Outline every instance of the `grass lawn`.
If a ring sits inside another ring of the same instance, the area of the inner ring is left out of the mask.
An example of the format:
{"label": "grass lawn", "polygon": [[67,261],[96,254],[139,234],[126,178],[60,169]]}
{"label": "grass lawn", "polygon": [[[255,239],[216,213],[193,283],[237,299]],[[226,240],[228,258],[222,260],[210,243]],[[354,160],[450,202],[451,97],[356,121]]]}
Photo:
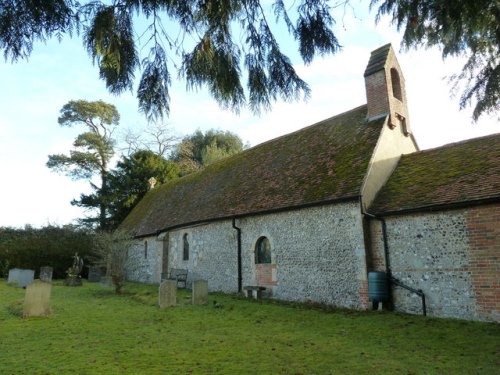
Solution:
{"label": "grass lawn", "polygon": [[[328,311],[296,304],[286,305],[270,301],[258,302],[220,294],[210,294],[208,306],[191,306],[188,291],[178,292],[178,307],[164,309],[157,308],[157,287],[130,283],[125,286],[123,295],[118,296],[97,284],[85,283],[83,287],[64,287],[60,281],[53,284],[51,301],[52,315],[46,318],[20,318],[24,290],[8,286],[0,280],[0,374],[298,374],[500,374],[500,325],[444,319],[435,319],[381,312]],[[223,308],[214,308],[213,301],[222,304]]]}

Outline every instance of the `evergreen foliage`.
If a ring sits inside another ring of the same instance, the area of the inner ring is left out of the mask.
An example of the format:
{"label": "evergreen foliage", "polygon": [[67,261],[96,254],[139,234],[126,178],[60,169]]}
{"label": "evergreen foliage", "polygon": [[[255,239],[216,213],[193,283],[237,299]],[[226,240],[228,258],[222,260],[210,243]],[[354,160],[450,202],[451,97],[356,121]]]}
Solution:
{"label": "evergreen foliage", "polygon": [[65,226],[61,227],[49,225],[39,229],[28,226],[22,229],[16,228],[0,227],[0,277],[7,277],[9,269],[15,268],[34,269],[37,277],[41,266],[49,266],[53,267],[53,278],[64,278],[66,275],[66,271],[71,265],[73,261],[73,257],[76,252],[87,261],[92,253],[92,234],[84,229],[71,226]]}
{"label": "evergreen foliage", "polygon": [[[269,107],[276,98],[290,100],[309,96],[309,87],[296,73],[289,58],[282,51],[271,28],[281,25],[298,42],[298,49],[305,63],[310,63],[316,54],[336,53],[341,48],[331,28],[334,22],[330,14],[331,2],[324,0],[303,0],[297,3],[285,4],[284,0],[273,0],[274,17],[269,17],[271,12],[258,0],[218,0],[196,1],[174,0],[142,0],[88,1],[58,0],[54,1],[32,0],[9,0],[0,2],[0,46],[6,59],[14,61],[28,58],[35,42],[82,31],[84,45],[93,61],[98,66],[100,75],[110,92],[117,94],[132,88],[136,72],[141,71],[137,93],[140,110],[151,120],[168,115],[170,110],[170,88],[172,71],[186,79],[188,88],[195,89],[205,86],[221,106],[237,111],[247,104],[256,112]],[[136,14],[149,22],[147,29],[139,38],[134,37]],[[247,79],[248,102],[245,93],[243,79]],[[140,51],[146,51],[146,56],[140,56]]]}
{"label": "evergreen foliage", "polygon": [[68,102],[61,110],[58,121],[61,126],[73,126],[79,124],[85,125],[89,131],[78,135],[73,144],[74,148],[69,156],[62,154],[49,155],[49,159],[46,165],[57,172],[63,173],[75,179],[89,179],[96,175],[100,176],[100,186],[90,182],[94,194],[81,194],[80,199],[71,201],[73,205],[90,209],[99,209],[99,215],[95,217],[89,217],[81,220],[83,224],[93,226],[97,223],[100,229],[105,229],[109,226],[108,219],[109,195],[107,191],[108,187],[109,164],[114,154],[114,142],[111,137],[114,129],[119,123],[119,114],[114,106],[101,101],[91,102],[82,100]]}
{"label": "evergreen foliage", "polygon": [[147,192],[150,188],[149,179],[154,178],[157,186],[166,182],[179,176],[180,170],[179,166],[171,160],[167,160],[151,151],[147,150],[140,150],[127,157],[123,157],[117,164],[110,174],[108,191],[110,196],[109,201],[109,228],[116,228],[125,218],[128,214],[137,204]]}
{"label": "evergreen foliage", "polygon": [[[295,1],[273,0],[270,5],[258,0],[117,0],[110,2],[99,0],[77,2],[73,0],[5,0],[0,3],[0,47],[6,60],[28,59],[36,42],[81,33],[85,47],[110,92],[116,94],[132,89],[136,73],[140,73],[137,95],[140,110],[152,121],[170,113],[170,89],[173,74],[186,79],[188,90],[206,87],[221,107],[238,111],[245,105],[255,112],[270,108],[275,99],[295,100],[301,97],[307,98],[310,93],[309,87],[297,74],[288,55],[283,52],[275,36],[280,27],[294,39],[304,63],[308,64],[318,55],[334,54],[340,50],[340,43],[333,31],[335,21],[332,15],[333,8],[349,4],[350,0],[329,1],[325,0],[307,0]],[[499,46],[500,42],[500,8],[497,0],[371,0],[371,7],[377,7],[377,18],[388,13],[403,34],[403,47],[441,46],[444,57],[464,54],[469,57],[460,74],[453,76],[456,90],[462,90],[459,106],[475,105],[473,116],[476,120],[482,115],[498,111],[500,96]],[[136,37],[136,21],[140,18],[148,23],[145,31]]]}
{"label": "evergreen foliage", "polygon": [[[93,102],[78,100],[69,102],[61,109],[58,121],[61,126],[85,125],[89,130],[77,136],[73,144],[74,148],[68,155],[62,154],[50,155],[46,166],[57,172],[63,173],[74,179],[88,179],[93,191],[89,194],[81,194],[79,199],[74,199],[71,204],[91,210],[99,209],[98,215],[80,218],[79,222],[87,227],[107,231],[117,228],[130,212],[151,188],[149,179],[154,179],[156,186],[185,174],[190,173],[225,157],[235,154],[243,149],[243,144],[238,135],[227,131],[209,130],[205,134],[200,131],[186,137],[176,148],[175,155],[168,159],[163,156],[173,148],[177,139],[164,124],[158,124],[145,130],[146,136],[129,132],[126,136],[127,150],[131,153],[120,160],[113,170],[109,165],[114,154],[114,145],[113,132],[119,123],[120,115],[114,106],[101,101]],[[100,176],[100,186],[91,180],[94,176]]]}

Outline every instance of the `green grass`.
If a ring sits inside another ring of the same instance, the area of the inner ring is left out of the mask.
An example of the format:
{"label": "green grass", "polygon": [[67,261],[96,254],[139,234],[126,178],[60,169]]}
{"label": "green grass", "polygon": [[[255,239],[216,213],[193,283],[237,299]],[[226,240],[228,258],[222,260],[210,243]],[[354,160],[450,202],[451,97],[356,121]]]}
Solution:
{"label": "green grass", "polygon": [[[7,286],[5,281],[0,281],[0,374],[307,374],[498,374],[500,370],[500,325],[444,319],[436,319],[379,312],[358,312],[322,309],[298,304],[282,304],[270,301],[257,302],[219,294],[210,294],[208,306],[191,306],[188,291],[179,291],[178,296],[179,304],[176,308],[161,309],[157,308],[157,287],[130,283],[125,286],[123,295],[118,296],[96,284],[85,283],[83,287],[65,287],[59,282],[53,283],[51,304],[52,314],[46,318],[20,318],[24,290]],[[214,299],[224,307],[213,308]]]}

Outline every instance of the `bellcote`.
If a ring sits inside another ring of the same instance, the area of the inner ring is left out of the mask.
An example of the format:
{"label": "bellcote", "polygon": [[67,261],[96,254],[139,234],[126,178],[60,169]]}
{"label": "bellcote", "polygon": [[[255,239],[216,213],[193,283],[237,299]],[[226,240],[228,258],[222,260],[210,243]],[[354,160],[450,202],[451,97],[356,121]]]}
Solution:
{"label": "bellcote", "polygon": [[389,116],[388,121],[388,125],[391,129],[400,128],[406,137],[411,133],[410,131],[405,86],[405,81],[394,51],[390,43],[371,52],[371,56],[364,74],[368,109],[367,122],[385,116]]}

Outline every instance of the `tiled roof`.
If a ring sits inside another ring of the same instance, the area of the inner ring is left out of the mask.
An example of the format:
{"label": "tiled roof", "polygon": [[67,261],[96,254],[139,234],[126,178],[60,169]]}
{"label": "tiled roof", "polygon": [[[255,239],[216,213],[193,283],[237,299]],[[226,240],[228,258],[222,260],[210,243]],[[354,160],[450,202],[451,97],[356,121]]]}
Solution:
{"label": "tiled roof", "polygon": [[463,204],[478,201],[485,201],[500,198],[500,134],[498,134],[461,142],[402,156],[397,167],[387,182],[376,197],[369,211],[376,214],[393,213],[411,210],[418,210],[437,206]]}
{"label": "tiled roof", "polygon": [[369,161],[383,125],[384,119],[366,124],[367,107],[365,105],[295,132],[264,143],[209,166],[200,172],[189,175],[151,190],[125,220],[121,227],[138,236],[153,234],[160,230],[206,221],[285,209],[331,201],[358,197]]}

